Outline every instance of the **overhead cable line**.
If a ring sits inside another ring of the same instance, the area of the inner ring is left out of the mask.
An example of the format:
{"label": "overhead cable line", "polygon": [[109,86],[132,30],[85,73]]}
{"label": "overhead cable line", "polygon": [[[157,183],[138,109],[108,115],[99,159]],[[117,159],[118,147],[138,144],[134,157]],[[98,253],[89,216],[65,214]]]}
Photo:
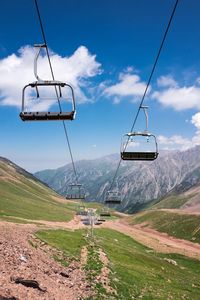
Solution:
{"label": "overhead cable line", "polygon": [[[48,47],[45,33],[39,8],[37,0],[34,0],[37,13],[39,21],[41,32],[44,44],[44,46],[46,50],[48,61],[52,77],[53,80],[55,80],[55,78],[51,61]],[[75,178],[75,183],[78,184],[78,178],[73,157],[72,151],[68,134],[65,122],[64,120],[62,121],[63,125],[64,133],[65,135],[69,151],[73,169],[74,174]],[[55,86],[55,90],[60,112],[62,112],[62,109],[61,104],[59,98],[58,92],[56,87]]]}
{"label": "overhead cable line", "polygon": [[[176,11],[176,10],[179,0],[176,0],[176,1],[171,14],[165,31],[159,48],[153,65],[150,75],[147,82],[146,87],[144,92],[139,106],[133,122],[132,125],[130,132],[134,132],[133,131],[134,128],[139,115],[140,110],[142,109],[143,103],[147,93],[149,87],[154,73],[164,44],[171,24]],[[110,186],[110,190],[112,190],[112,189],[118,173],[122,161],[121,157],[120,159],[113,177],[113,179]],[[126,150],[127,147],[130,139],[130,136],[124,148]]]}

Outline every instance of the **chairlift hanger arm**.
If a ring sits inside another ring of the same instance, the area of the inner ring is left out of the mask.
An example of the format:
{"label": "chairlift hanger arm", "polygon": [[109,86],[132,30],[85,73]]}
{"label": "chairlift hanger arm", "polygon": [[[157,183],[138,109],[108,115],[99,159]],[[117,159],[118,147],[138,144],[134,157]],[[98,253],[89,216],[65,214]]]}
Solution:
{"label": "chairlift hanger arm", "polygon": [[146,123],[146,127],[145,131],[148,132],[148,106],[145,106],[143,105],[139,107],[142,109],[143,109],[145,115]]}
{"label": "chairlift hanger arm", "polygon": [[40,81],[44,81],[38,76],[37,72],[37,69],[38,59],[42,48],[47,48],[47,45],[45,44],[35,44],[34,47],[36,50],[36,52],[34,60],[34,74],[37,80]]}

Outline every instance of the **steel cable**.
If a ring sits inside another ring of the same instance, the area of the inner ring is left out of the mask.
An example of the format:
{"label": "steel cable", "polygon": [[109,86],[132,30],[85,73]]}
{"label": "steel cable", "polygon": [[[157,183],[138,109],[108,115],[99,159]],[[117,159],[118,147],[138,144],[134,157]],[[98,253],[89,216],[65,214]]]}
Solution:
{"label": "steel cable", "polygon": [[[149,87],[154,73],[163,47],[165,41],[171,24],[176,11],[176,10],[179,0],[176,0],[176,1],[171,14],[165,31],[159,48],[153,65],[150,75],[147,82],[146,87],[136,114],[130,131],[132,133],[135,126],[137,120],[145,98]],[[118,173],[122,161],[121,157],[120,159],[113,177],[113,179],[110,186],[110,190],[112,190],[112,189]],[[127,141],[124,148],[123,147],[124,151],[125,151],[128,145],[130,138],[129,136],[127,140]]]}
{"label": "steel cable", "polygon": [[[55,80],[55,78],[51,61],[49,51],[45,34],[44,27],[42,21],[40,12],[37,0],[34,0],[37,13],[39,21],[41,31],[43,40],[45,45],[47,56],[49,64],[52,77],[53,80]],[[74,161],[71,147],[67,130],[66,125],[64,120],[61,122],[63,123],[63,127],[67,143],[69,151],[72,164],[74,174],[75,178],[75,183],[78,184],[78,179],[77,172],[76,170]],[[60,111],[61,113],[62,111],[62,109],[60,101],[58,94],[57,88],[55,86],[55,90],[57,98]]]}

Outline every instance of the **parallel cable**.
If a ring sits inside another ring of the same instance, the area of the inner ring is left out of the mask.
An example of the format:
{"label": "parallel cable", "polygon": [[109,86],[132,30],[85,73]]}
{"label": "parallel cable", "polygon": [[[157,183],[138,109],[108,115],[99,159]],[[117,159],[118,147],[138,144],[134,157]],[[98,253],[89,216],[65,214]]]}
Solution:
{"label": "parallel cable", "polygon": [[[37,0],[34,0],[37,13],[39,21],[41,31],[46,51],[49,64],[52,77],[53,80],[55,80],[55,78],[51,61],[48,47],[46,38],[41,16]],[[68,134],[65,122],[64,123],[64,119],[62,122],[63,123],[63,127],[67,143],[69,151],[72,164],[74,174],[75,178],[76,184],[78,184],[78,178],[73,157],[72,151]],[[55,86],[55,90],[57,98],[60,111],[61,113],[62,111],[62,109],[58,94],[57,88]]]}
{"label": "parallel cable", "polygon": [[[176,0],[175,4],[174,6],[169,20],[165,31],[159,48],[153,65],[150,75],[147,82],[145,90],[143,95],[139,106],[133,122],[130,132],[134,132],[133,131],[134,128],[139,115],[140,109],[141,109],[145,98],[150,84],[155,70],[161,53],[162,49],[168,33],[172,20],[175,14],[176,10],[179,0]],[[122,161],[121,157],[120,159],[113,177],[110,187],[111,190],[113,186],[119,170]],[[124,150],[125,151],[128,145],[130,138],[131,137],[129,137],[125,145]]]}

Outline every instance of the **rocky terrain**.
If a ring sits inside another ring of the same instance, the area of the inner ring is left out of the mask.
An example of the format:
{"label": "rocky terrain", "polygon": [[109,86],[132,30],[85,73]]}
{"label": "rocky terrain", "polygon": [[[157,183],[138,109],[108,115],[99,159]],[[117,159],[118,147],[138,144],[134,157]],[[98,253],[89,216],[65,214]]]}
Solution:
{"label": "rocky terrain", "polygon": [[[87,282],[84,272],[80,263],[73,262],[66,268],[62,266],[51,257],[54,253],[52,252],[51,247],[47,247],[44,243],[34,247],[36,244],[35,238],[33,234],[37,227],[33,225],[20,225],[4,222],[0,222],[0,253],[1,257],[0,272],[0,280],[1,284],[0,289],[0,299],[25,299],[29,300],[36,299],[46,299],[50,300],[57,299],[68,299],[73,300],[91,296],[92,292],[90,286]],[[27,286],[21,283],[20,284],[20,279],[23,283],[23,280],[36,281],[34,286]]]}
{"label": "rocky terrain", "polygon": [[[99,253],[99,257],[101,261],[101,271],[91,283],[87,276],[85,266],[88,260],[88,248],[84,246],[81,250],[81,255],[79,260],[72,260],[68,266],[63,266],[55,260],[55,256],[62,260],[69,260],[68,255],[66,258],[63,252],[49,245],[36,237],[35,233],[38,229],[37,224],[17,224],[0,221],[0,256],[1,260],[0,269],[0,300],[21,300],[25,299],[30,300],[34,299],[49,300],[59,300],[104,299],[115,299],[101,296],[101,298],[95,297],[95,290],[92,283],[101,283],[107,293],[116,295],[116,291],[111,287],[109,274],[110,272],[110,263],[108,257],[102,249]],[[164,233],[159,232],[143,224],[137,225],[131,225],[126,219],[110,220],[99,226],[105,229],[113,229],[126,235],[147,246],[147,253],[154,251],[164,253],[178,253],[195,259],[200,260],[200,245],[186,240],[175,238]],[[44,228],[52,230],[61,226],[63,229],[70,228],[71,230],[83,227],[80,217],[75,216],[75,219],[67,223],[53,222],[46,227],[46,222],[42,222]],[[177,261],[167,258],[163,258],[164,261],[177,267]],[[115,238],[113,242],[119,242]]]}

